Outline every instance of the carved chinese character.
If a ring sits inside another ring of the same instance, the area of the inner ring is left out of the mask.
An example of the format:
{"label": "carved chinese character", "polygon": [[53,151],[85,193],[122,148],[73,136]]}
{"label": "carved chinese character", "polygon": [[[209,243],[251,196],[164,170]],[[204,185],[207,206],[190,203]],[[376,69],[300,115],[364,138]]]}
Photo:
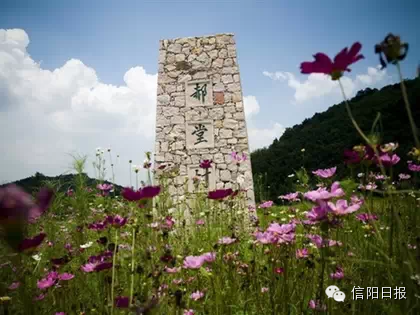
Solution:
{"label": "carved chinese character", "polygon": [[203,142],[208,142],[204,137],[205,132],[208,131],[204,124],[197,124],[198,125],[194,126],[195,128],[195,129],[192,133],[193,136],[194,134],[197,138],[197,141],[193,144],[195,145],[199,144]]}
{"label": "carved chinese character", "polygon": [[196,83],[194,90],[195,92],[192,94],[190,96],[200,101],[204,104],[205,102],[205,98],[207,94],[207,83],[201,85],[201,87],[199,83]]}

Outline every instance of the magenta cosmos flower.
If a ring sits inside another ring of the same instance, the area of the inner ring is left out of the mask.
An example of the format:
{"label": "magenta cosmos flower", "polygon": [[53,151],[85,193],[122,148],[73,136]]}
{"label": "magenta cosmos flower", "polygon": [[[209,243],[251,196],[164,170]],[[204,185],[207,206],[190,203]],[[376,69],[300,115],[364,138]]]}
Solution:
{"label": "magenta cosmos flower", "polygon": [[226,189],[220,189],[208,192],[208,198],[210,199],[217,200],[221,200],[233,194],[233,190],[230,188]]}
{"label": "magenta cosmos flower", "polygon": [[208,169],[211,168],[212,160],[204,160],[200,162],[199,167],[204,169]]}
{"label": "magenta cosmos flower", "polygon": [[344,277],[344,273],[343,268],[338,266],[339,267],[337,267],[335,272],[330,274],[330,278],[336,280],[343,279]]}
{"label": "magenta cosmos flower", "polygon": [[36,202],[34,202],[32,196],[19,187],[12,184],[13,185],[8,185],[0,189],[0,224],[5,225],[14,222],[26,222],[33,223],[47,210],[53,199],[53,191],[47,188],[42,188],[38,194]]}
{"label": "magenta cosmos flower", "polygon": [[109,224],[116,228],[119,228],[123,226],[127,223],[127,217],[124,217],[124,218],[119,215],[114,215],[116,216],[107,216],[104,222],[102,223],[107,224]]}
{"label": "magenta cosmos flower", "polygon": [[115,298],[115,306],[119,308],[128,308],[130,303],[129,302],[129,297],[125,296],[119,296]]}
{"label": "magenta cosmos flower", "polygon": [[184,259],[183,266],[184,268],[189,269],[199,269],[203,265],[204,261],[202,257],[200,256],[188,256]]}
{"label": "magenta cosmos flower", "polygon": [[329,178],[333,176],[336,172],[337,167],[332,167],[334,168],[324,169],[318,169],[318,170],[311,172],[315,175],[322,178]]}
{"label": "magenta cosmos flower", "polygon": [[243,162],[247,160],[247,157],[245,153],[240,154],[237,152],[233,152],[232,151],[231,156],[233,160],[234,161],[239,164],[239,163]]}
{"label": "magenta cosmos flower", "polygon": [[415,164],[414,165],[412,161],[407,161],[408,167],[409,170],[413,172],[420,172],[420,163],[419,165]]}
{"label": "magenta cosmos flower", "polygon": [[[384,167],[390,167],[397,164],[400,160],[400,157],[396,154],[391,154],[393,155],[387,154],[383,154],[379,156],[379,159]],[[375,161],[378,165],[379,163],[376,157],[375,156]]]}
{"label": "magenta cosmos flower", "polygon": [[19,244],[17,249],[22,252],[25,251],[34,249],[40,245],[44,239],[45,239],[46,235],[45,233],[41,233],[32,238],[27,238],[25,239]]}
{"label": "magenta cosmos flower", "polygon": [[122,195],[126,200],[131,201],[138,201],[144,199],[149,199],[153,198],[159,194],[161,190],[160,186],[146,186],[136,191],[131,188],[124,188],[122,192]]}
{"label": "magenta cosmos flower", "polygon": [[313,56],[316,61],[310,62],[303,62],[300,67],[302,74],[321,73],[326,74],[331,76],[332,80],[337,80],[344,74],[342,73],[346,71],[350,72],[351,71],[348,67],[352,64],[364,58],[364,56],[359,53],[362,47],[362,46],[358,41],[351,46],[350,50],[346,47],[336,55],[333,61],[324,53],[318,53]]}

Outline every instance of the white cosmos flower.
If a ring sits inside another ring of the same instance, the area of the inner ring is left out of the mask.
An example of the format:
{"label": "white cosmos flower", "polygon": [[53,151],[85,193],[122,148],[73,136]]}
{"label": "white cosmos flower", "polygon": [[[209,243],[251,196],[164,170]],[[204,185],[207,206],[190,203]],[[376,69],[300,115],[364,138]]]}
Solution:
{"label": "white cosmos flower", "polygon": [[292,174],[288,175],[289,178],[291,178],[295,176],[295,174]]}
{"label": "white cosmos flower", "polygon": [[81,245],[80,244],[80,248],[84,248],[85,249],[91,247],[93,244],[93,242],[88,242],[88,243]]}
{"label": "white cosmos flower", "polygon": [[37,261],[40,261],[41,259],[42,253],[34,255],[33,254],[32,258]]}

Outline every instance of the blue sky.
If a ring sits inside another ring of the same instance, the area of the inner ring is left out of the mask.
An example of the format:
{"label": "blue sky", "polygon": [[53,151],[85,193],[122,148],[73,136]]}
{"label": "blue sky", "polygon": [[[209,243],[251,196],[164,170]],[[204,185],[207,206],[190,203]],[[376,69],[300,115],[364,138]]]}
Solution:
{"label": "blue sky", "polygon": [[[158,39],[205,35],[228,32],[235,34],[244,96],[248,98],[250,138],[261,138],[262,143],[250,139],[253,149],[269,144],[275,136],[280,136],[282,128],[292,126],[340,101],[340,95],[330,81],[321,78],[299,75],[299,63],[311,60],[314,53],[321,51],[333,56],[340,50],[358,40],[363,44],[362,52],[366,58],[353,66],[346,90],[352,96],[360,88],[371,86],[379,87],[396,81],[395,69],[391,66],[385,73],[377,71],[378,57],[373,51],[375,43],[380,42],[389,31],[401,35],[404,40],[410,43],[410,51],[403,65],[404,77],[413,77],[420,58],[420,44],[416,43],[416,30],[420,30],[420,3],[414,0],[401,2],[389,1],[199,1],[15,1],[3,0],[0,5],[0,29],[23,29],[30,41],[28,47],[19,47],[34,61],[40,64],[36,71],[49,71],[50,76],[55,69],[60,69],[71,59],[82,61],[84,66],[72,64],[81,71],[95,71],[97,81],[110,88],[125,86],[124,76],[131,68],[142,67],[148,76],[141,78],[155,80],[152,76],[157,73]],[[41,142],[37,146],[39,162],[20,170],[12,160],[25,153],[15,148],[16,152],[9,154],[10,165],[0,170],[0,178],[15,179],[44,169],[46,173],[55,173],[64,164],[45,166],[43,155],[51,156],[50,149],[39,147],[45,145],[45,136],[52,133],[45,130],[32,140]],[[97,146],[117,145],[122,142],[115,133],[108,133],[97,128],[90,136],[100,142]],[[86,137],[81,130],[77,135],[61,130],[63,141],[70,142],[57,152],[61,154],[67,149],[73,149]],[[45,105],[49,110],[36,114],[38,120],[70,116],[62,111],[61,116],[54,114],[50,104],[46,106],[43,97],[36,98],[40,109]],[[8,81],[7,72],[0,72],[0,89],[6,90],[23,83]],[[140,134],[137,139],[142,150],[152,150],[153,138],[143,139]],[[60,89],[78,84],[72,71],[68,70],[70,81],[60,84]],[[11,137],[23,136],[25,130],[14,127],[7,130]],[[16,109],[12,117],[19,119],[28,114],[27,109],[19,114]],[[8,108],[21,108],[22,98],[15,104],[10,96],[11,102]],[[103,121],[105,125],[115,123],[108,115]],[[32,119],[33,128],[38,128],[37,121]],[[89,150],[89,146],[83,144],[81,150]],[[68,94],[71,100],[76,91]],[[58,89],[60,95],[67,94]],[[7,115],[0,109],[0,115]]]}

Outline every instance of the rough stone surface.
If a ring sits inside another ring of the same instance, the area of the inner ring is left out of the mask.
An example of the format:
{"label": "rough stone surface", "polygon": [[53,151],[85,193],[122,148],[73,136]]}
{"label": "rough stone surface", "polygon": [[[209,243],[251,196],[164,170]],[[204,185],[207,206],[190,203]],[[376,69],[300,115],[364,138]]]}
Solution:
{"label": "rough stone surface", "polygon": [[[238,165],[231,157],[232,150],[240,154],[245,153],[249,158],[249,149],[240,76],[235,42],[233,34],[219,34],[213,36],[181,38],[160,41],[157,98],[155,161],[156,165],[171,163],[179,170],[178,175],[169,181],[169,193],[176,201],[186,193],[185,188],[192,189],[192,175],[203,176],[198,166],[203,159],[213,160],[210,189],[239,188],[247,190],[248,204],[255,206],[251,165],[250,158]],[[241,175],[245,180],[240,188],[236,180]],[[155,171],[156,180],[159,181],[159,171]],[[204,93],[205,100],[201,99]]]}

